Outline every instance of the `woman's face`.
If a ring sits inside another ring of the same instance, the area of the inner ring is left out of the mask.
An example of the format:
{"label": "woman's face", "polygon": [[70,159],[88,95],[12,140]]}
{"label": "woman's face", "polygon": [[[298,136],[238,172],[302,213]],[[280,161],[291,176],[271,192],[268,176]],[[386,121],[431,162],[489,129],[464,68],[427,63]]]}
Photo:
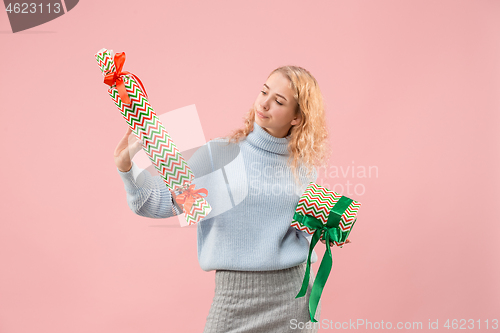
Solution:
{"label": "woman's face", "polygon": [[289,80],[283,74],[276,72],[268,78],[261,91],[257,97],[254,104],[255,114],[255,122],[267,132],[275,137],[282,138],[286,136],[292,125],[297,125],[300,121],[300,113],[296,114],[296,110],[298,105],[293,96],[293,92],[289,85]]}

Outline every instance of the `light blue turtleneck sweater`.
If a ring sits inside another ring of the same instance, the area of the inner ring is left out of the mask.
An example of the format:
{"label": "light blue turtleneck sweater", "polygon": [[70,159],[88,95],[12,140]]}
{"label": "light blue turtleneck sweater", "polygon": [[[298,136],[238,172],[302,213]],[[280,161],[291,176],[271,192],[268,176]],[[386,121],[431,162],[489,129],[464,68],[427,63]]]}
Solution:
{"label": "light blue turtleneck sweater", "polygon": [[[197,248],[200,267],[206,271],[221,269],[230,270],[261,271],[284,269],[304,263],[307,259],[311,235],[290,226],[299,199],[309,182],[315,182],[317,178],[316,169],[310,178],[306,177],[305,167],[299,171],[302,187],[295,183],[291,169],[287,166],[289,137],[275,138],[254,122],[254,128],[245,139],[236,144],[227,145],[227,139],[213,139],[203,146],[187,161],[195,177],[192,183],[196,185],[196,189],[206,188],[208,192],[206,199],[212,207],[212,211],[197,224]],[[180,206],[175,203],[170,192],[159,174],[153,177],[132,162],[132,168],[127,172],[118,171],[124,183],[127,195],[127,202],[133,212],[141,216],[153,218],[166,218],[182,213]],[[313,250],[311,261],[317,262],[317,255]]]}

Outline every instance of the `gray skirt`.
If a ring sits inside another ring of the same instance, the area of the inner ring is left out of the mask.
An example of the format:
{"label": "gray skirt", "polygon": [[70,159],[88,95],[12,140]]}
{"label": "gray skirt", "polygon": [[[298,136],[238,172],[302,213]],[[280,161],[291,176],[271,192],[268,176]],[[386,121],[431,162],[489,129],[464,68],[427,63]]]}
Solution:
{"label": "gray skirt", "polygon": [[319,303],[314,318],[319,322],[315,323],[310,322],[309,307],[308,302],[315,275],[311,269],[311,273],[308,290],[305,297],[295,298],[301,287],[305,272],[306,263],[282,270],[264,271],[240,271],[216,270],[215,277],[215,293],[203,333],[236,333],[251,332],[255,333],[264,332],[274,333],[289,332],[317,332],[320,326],[321,300]]}

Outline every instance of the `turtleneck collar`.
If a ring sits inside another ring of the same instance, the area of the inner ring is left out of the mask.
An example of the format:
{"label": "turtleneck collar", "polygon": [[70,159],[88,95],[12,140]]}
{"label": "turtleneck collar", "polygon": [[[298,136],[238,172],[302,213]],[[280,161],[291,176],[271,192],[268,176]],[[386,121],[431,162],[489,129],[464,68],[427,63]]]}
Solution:
{"label": "turtleneck collar", "polygon": [[284,138],[278,138],[273,136],[267,132],[260,126],[254,121],[253,126],[253,131],[249,133],[246,139],[250,144],[254,146],[267,151],[273,153],[281,155],[288,155],[288,144],[290,139],[290,135]]}

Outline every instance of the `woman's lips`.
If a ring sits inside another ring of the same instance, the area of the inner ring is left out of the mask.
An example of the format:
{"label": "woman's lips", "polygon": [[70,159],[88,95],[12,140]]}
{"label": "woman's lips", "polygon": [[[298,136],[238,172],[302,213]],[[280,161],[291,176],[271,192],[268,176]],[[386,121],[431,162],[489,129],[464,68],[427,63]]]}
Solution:
{"label": "woman's lips", "polygon": [[269,118],[267,117],[266,117],[261,113],[257,111],[256,112],[260,118]]}

